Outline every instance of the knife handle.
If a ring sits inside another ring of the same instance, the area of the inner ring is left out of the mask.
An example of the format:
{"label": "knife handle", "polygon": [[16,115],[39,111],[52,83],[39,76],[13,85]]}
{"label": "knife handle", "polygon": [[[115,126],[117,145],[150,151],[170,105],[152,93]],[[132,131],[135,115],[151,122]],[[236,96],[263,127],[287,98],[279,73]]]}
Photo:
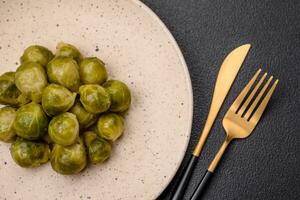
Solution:
{"label": "knife handle", "polygon": [[199,157],[192,155],[187,165],[184,170],[182,176],[181,174],[180,179],[177,185],[176,186],[175,190],[172,195],[170,199],[173,200],[180,200],[184,199],[182,198],[184,194],[186,188],[190,180],[190,178],[197,162]]}
{"label": "knife handle", "polygon": [[199,200],[201,197],[213,174],[214,173],[207,170],[204,176],[203,176],[201,181],[194,192],[191,198],[189,199],[192,200]]}

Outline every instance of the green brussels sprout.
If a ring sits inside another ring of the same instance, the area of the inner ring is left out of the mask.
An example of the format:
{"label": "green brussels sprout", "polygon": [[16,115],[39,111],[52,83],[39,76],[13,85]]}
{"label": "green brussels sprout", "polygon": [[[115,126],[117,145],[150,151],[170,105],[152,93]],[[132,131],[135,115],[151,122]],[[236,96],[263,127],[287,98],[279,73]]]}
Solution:
{"label": "green brussels sprout", "polygon": [[6,107],[0,108],[0,140],[6,142],[10,141],[15,135],[15,131],[13,129],[13,125],[16,115],[16,109],[8,106]]}
{"label": "green brussels sprout", "polygon": [[76,101],[75,105],[71,108],[69,112],[70,112],[76,115],[78,121],[80,126],[80,128],[87,128],[93,124],[97,121],[97,115],[86,111],[80,102],[81,101]]}
{"label": "green brussels sprout", "polygon": [[16,87],[15,82],[15,72],[7,72],[0,76],[0,104],[8,105],[13,106],[20,106],[25,104],[29,102],[29,99],[25,96],[27,95],[22,94],[20,90]]}
{"label": "green brussels sprout", "polygon": [[48,83],[47,82],[47,77],[44,69],[40,64],[31,62],[27,62],[23,64],[17,69],[15,76],[15,83],[18,89],[27,96],[33,101],[37,103],[41,102],[42,92]]}
{"label": "green brussels sprout", "polygon": [[95,84],[87,84],[89,85],[84,85],[79,88],[80,100],[83,106],[88,112],[92,113],[96,113],[96,114],[104,112],[108,110],[110,106],[111,102],[110,100],[110,96],[103,87],[100,86]]}
{"label": "green brussels sprout", "polygon": [[10,150],[12,158],[18,165],[25,168],[32,167],[37,167],[45,163],[49,160],[50,156],[50,150],[48,144],[46,144],[38,142],[29,141],[19,138],[11,145],[11,146]]}
{"label": "green brussels sprout", "polygon": [[76,62],[76,61],[69,57],[57,57],[48,63],[47,67],[47,71],[48,77],[50,82],[53,83],[59,84],[69,89],[74,92],[77,92],[80,84],[79,70],[78,72],[79,67]]}
{"label": "green brussels sprout", "polygon": [[104,83],[107,79],[108,76],[107,73],[104,62],[103,62],[99,59],[95,57],[89,57],[91,58],[86,58],[81,61],[79,65],[79,72],[82,84],[100,84]]}
{"label": "green brussels sprout", "polygon": [[89,160],[92,164],[95,164],[103,162],[109,158],[111,154],[112,150],[112,147],[110,143],[102,138],[98,137],[96,133],[91,131],[88,131],[84,133],[84,138],[85,144],[87,148],[87,152]]}
{"label": "green brussels sprout", "polygon": [[115,112],[122,112],[126,111],[129,107],[131,103],[131,96],[129,88],[122,82],[117,80],[110,80],[105,83],[104,84],[103,86],[111,96],[111,104],[110,111]]}
{"label": "green brussels sprout", "polygon": [[65,146],[67,146],[75,143],[77,138],[79,135],[79,125],[75,115],[71,113],[66,112],[56,116],[51,119],[48,129],[48,133],[52,141],[53,141],[58,144]]}
{"label": "green brussels sprout", "polygon": [[42,65],[42,66],[46,66],[50,60],[54,57],[51,51],[46,48],[42,46],[36,45],[32,45],[25,49],[25,50],[21,58],[20,59],[21,63],[32,62],[38,63]]}
{"label": "green brussels sprout", "polygon": [[43,110],[41,105],[33,102],[20,107],[16,112],[16,117],[13,126],[16,133],[19,137],[30,140],[34,140],[42,138],[47,132],[48,123],[48,119],[46,115]]}
{"label": "green brussels sprout", "polygon": [[58,44],[56,48],[56,56],[70,57],[77,61],[78,62],[82,58],[81,54],[78,49],[74,46],[73,45],[61,42],[59,43]]}
{"label": "green brussels sprout", "polygon": [[81,139],[79,137],[77,141],[75,144],[68,146],[64,146],[57,144],[54,145],[51,156],[51,165],[54,170],[59,173],[65,175],[75,174],[80,172],[81,171],[85,168],[87,164],[87,160],[85,147]]}
{"label": "green brussels sprout", "polygon": [[73,105],[76,97],[76,93],[73,93],[64,87],[60,85],[54,84],[49,84],[44,90],[42,96],[42,106],[45,112],[50,116],[52,116],[68,111]]}
{"label": "green brussels sprout", "polygon": [[122,134],[124,130],[124,121],[123,117],[117,114],[113,113],[105,113],[99,117],[97,124],[97,134],[99,134],[99,136],[108,140],[110,140],[114,141],[119,138]]}

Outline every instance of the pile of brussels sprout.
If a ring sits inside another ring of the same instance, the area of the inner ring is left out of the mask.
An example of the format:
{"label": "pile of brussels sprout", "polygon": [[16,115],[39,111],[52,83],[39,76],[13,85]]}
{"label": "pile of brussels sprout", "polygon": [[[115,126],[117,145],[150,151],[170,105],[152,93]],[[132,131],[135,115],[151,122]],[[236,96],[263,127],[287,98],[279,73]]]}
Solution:
{"label": "pile of brussels sprout", "polygon": [[72,45],[64,43],[58,43],[55,55],[49,50],[43,46],[35,45],[28,47],[20,58],[21,64],[15,72],[6,72],[0,76],[0,103],[6,106],[0,108],[0,141],[12,143],[10,149],[13,160],[22,167],[36,167],[46,163],[50,160],[52,168],[60,174],[74,174],[81,171],[90,163],[95,164],[104,162],[110,157],[112,149],[112,142],[120,137],[124,129],[124,120],[121,114],[128,109],[131,103],[131,95],[129,89],[123,82],[116,80],[108,80],[108,76],[104,62],[95,57],[84,58],[77,48]]}

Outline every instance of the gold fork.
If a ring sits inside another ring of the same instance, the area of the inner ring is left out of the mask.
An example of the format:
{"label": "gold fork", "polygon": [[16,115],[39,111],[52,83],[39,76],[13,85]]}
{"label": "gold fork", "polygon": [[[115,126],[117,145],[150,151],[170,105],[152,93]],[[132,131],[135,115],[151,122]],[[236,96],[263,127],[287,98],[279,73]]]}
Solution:
{"label": "gold fork", "polygon": [[[273,93],[278,83],[278,79],[275,81],[265,96],[264,95],[270,84],[272,82],[273,76],[270,77],[258,94],[254,100],[254,97],[267,76],[267,73],[264,74],[253,89],[250,94],[249,92],[260,73],[262,69],[259,69],[252,78],[236,99],[227,112],[223,120],[223,127],[226,132],[226,137],[222,145],[214,158],[205,174],[193,194],[190,200],[199,200],[208,182],[216,168],[221,158],[229,144],[233,139],[240,139],[248,137],[252,132],[258,123]],[[247,94],[249,94],[248,97],[246,98]],[[265,97],[262,99],[263,95]]]}

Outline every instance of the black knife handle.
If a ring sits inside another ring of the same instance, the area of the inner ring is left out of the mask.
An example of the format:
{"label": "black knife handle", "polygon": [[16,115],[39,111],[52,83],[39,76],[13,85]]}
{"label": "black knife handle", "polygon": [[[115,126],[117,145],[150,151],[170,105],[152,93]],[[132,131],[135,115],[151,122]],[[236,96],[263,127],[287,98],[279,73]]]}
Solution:
{"label": "black knife handle", "polygon": [[203,195],[204,191],[208,184],[213,174],[213,173],[207,170],[204,176],[203,176],[201,181],[194,192],[191,198],[189,199],[192,200],[200,200],[202,195]]}
{"label": "black knife handle", "polygon": [[186,188],[190,180],[190,178],[197,162],[199,158],[193,155],[192,155],[189,161],[187,166],[185,168],[182,175],[181,176],[179,181],[170,199],[173,200],[181,200],[184,198],[182,198],[184,194]]}

